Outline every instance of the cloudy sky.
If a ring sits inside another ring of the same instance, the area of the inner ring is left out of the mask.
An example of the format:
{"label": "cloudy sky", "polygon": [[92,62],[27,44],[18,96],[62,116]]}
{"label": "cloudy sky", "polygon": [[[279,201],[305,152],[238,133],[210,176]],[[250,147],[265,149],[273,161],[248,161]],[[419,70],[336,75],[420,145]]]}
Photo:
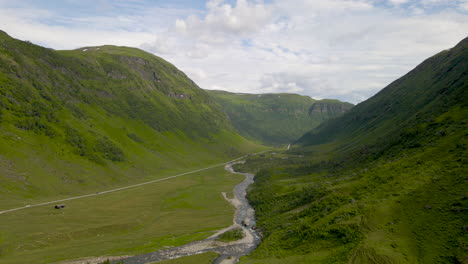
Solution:
{"label": "cloudy sky", "polygon": [[79,47],[109,44],[137,47],[153,53],[169,61],[185,72],[202,88],[254,93],[281,92],[299,93],[316,98],[333,98],[356,103],[370,97],[392,81],[406,73],[426,58],[451,47],[468,35],[468,0],[225,0],[54,0],[0,0],[0,29],[17,38],[55,49],[74,49]]}

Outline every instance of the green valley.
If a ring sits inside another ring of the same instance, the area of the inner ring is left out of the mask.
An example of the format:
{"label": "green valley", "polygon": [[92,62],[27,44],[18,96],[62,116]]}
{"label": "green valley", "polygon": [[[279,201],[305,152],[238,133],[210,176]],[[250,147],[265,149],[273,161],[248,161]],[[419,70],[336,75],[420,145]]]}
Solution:
{"label": "green valley", "polygon": [[231,192],[233,187],[242,180],[241,176],[229,174],[220,167],[211,170],[135,188],[66,202],[66,208],[59,210],[53,209],[53,205],[30,208],[0,215],[2,263],[49,263],[58,261],[102,256],[121,256],[139,254],[181,245],[210,236],[217,230],[230,225],[232,221],[233,208],[221,197],[221,192]]}
{"label": "green valley", "polygon": [[235,185],[242,181],[242,177],[225,172],[221,166],[186,176],[117,192],[100,194],[104,191],[200,169],[225,162],[267,148],[244,139],[236,132],[218,104],[183,73],[163,59],[134,48],[110,46],[89,47],[68,51],[56,51],[11,38],[5,32],[0,32],[0,211],[88,194],[100,195],[65,202],[65,208],[57,211],[52,204],[0,214],[0,263],[45,263],[96,256],[125,255],[149,252],[159,248],[179,245],[210,236],[214,231],[231,224],[234,210],[222,197],[221,192],[230,193]]}
{"label": "green valley", "polygon": [[357,105],[342,116],[324,123],[299,139],[290,151],[277,154],[265,154],[261,157],[252,157],[244,165],[237,165],[239,170],[257,171],[256,178],[248,196],[257,213],[257,222],[264,236],[261,244],[252,254],[242,259],[240,263],[465,263],[467,259],[468,234],[467,230],[468,214],[467,156],[468,88],[468,39],[464,39],[457,46],[433,56],[371,98]]}
{"label": "green valley", "polygon": [[228,160],[259,148],[236,134],[218,105],[202,90],[172,65],[155,56],[136,49],[110,46],[84,48],[71,51],[54,51],[11,38],[4,33],[0,33],[0,91],[1,95],[0,148],[0,167],[2,172],[0,192],[3,198],[0,205],[5,208],[26,203],[31,199],[86,193],[116,185],[142,181],[150,178],[177,173]]}
{"label": "green valley", "polygon": [[[173,65],[159,57],[138,49],[106,45],[67,50],[53,50],[15,39],[0,30],[0,263],[101,263],[108,258],[132,263],[209,263],[265,263],[368,263],[385,264],[408,263],[466,263],[468,256],[468,172],[467,168],[468,102],[468,37],[452,48],[436,54],[370,98],[356,105],[329,99],[317,100],[297,94],[248,94],[202,89]],[[242,157],[246,162],[236,162],[232,167],[245,175],[232,172],[230,163]]]}
{"label": "green valley", "polygon": [[64,0],[0,0],[0,264],[468,264],[468,0],[295,0]]}
{"label": "green valley", "polygon": [[341,115],[352,108],[352,104],[329,99],[319,100],[315,100],[307,96],[303,96],[295,94],[257,94],[231,93],[223,91],[208,91],[222,107],[231,120],[233,125],[241,135],[255,141],[270,145],[286,145],[291,143],[308,131],[317,126],[324,121]]}

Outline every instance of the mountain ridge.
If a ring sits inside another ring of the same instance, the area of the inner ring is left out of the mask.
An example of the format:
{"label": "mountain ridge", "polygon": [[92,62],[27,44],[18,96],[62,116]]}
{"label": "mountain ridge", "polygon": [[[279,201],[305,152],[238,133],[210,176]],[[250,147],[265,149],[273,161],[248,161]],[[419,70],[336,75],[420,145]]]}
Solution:
{"label": "mountain ridge", "polygon": [[[0,160],[2,187],[0,191],[12,205],[19,202],[18,197],[67,195],[100,188],[110,185],[127,183],[146,179],[158,172],[174,172],[181,169],[202,166],[243,154],[258,147],[239,136],[234,130],[218,104],[183,73],[171,64],[156,56],[134,48],[110,46],[89,47],[66,51],[57,51],[12,38],[4,32],[0,35]],[[191,151],[200,151],[198,156],[192,158]],[[181,164],[174,170],[171,166]],[[30,164],[25,164],[27,160],[31,160]]]}
{"label": "mountain ridge", "polygon": [[229,117],[234,126],[241,135],[250,139],[271,145],[281,145],[288,144],[294,141],[304,133],[313,128],[325,120],[339,116],[351,108],[353,104],[341,102],[337,100],[316,100],[308,96],[288,93],[274,93],[260,94],[234,93],[223,91],[211,90],[207,90],[209,94],[213,96],[222,107],[224,111]]}
{"label": "mountain ridge", "polygon": [[[365,122],[371,122],[376,126],[383,123],[381,120],[391,119],[403,125],[409,118],[418,113],[421,117],[425,114],[423,107],[427,107],[427,104],[440,104],[440,106],[433,107],[435,111],[443,112],[444,108],[450,107],[450,100],[454,102],[466,102],[466,100],[458,100],[457,97],[467,98],[462,89],[448,89],[450,87],[467,85],[463,81],[466,77],[466,62],[468,59],[466,53],[468,38],[466,38],[457,44],[454,48],[443,51],[425,60],[407,74],[393,82],[370,99],[363,102],[346,114],[339,121],[335,120],[321,124],[317,129],[306,134],[296,142],[300,145],[309,145],[325,143],[332,138],[345,138],[340,133],[356,130],[358,125]],[[392,132],[391,125],[382,124],[379,127],[383,134]],[[451,75],[452,83],[442,83],[447,74]],[[435,82],[427,86],[423,86],[430,82],[428,77],[435,74]],[[421,72],[430,67],[431,65],[434,69],[422,76]],[[360,134],[364,128],[367,132],[371,132],[373,128],[368,126],[362,126]],[[415,88],[409,92],[404,89],[408,86],[412,86]],[[401,109],[400,105],[409,105],[409,108]],[[443,68],[448,63],[454,63],[449,67]],[[416,85],[420,83],[424,84],[422,85]]]}

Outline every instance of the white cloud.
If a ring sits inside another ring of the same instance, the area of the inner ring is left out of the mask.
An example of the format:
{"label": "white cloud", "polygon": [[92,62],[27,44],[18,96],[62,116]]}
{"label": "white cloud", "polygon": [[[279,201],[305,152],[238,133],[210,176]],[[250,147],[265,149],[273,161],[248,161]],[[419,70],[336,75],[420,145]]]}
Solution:
{"label": "white cloud", "polygon": [[201,69],[197,68],[193,69],[187,68],[185,71],[185,73],[189,75],[194,77],[199,80],[203,80],[207,78],[208,77],[206,73],[206,72]]}
{"label": "white cloud", "polygon": [[389,2],[396,6],[398,6],[406,3],[410,0],[389,0]]}
{"label": "white cloud", "polygon": [[177,31],[180,32],[186,32],[187,28],[187,26],[184,20],[177,19],[175,25]]}
{"label": "white cloud", "polygon": [[[143,43],[154,40],[154,35],[167,31],[167,27],[173,24],[176,17],[183,16],[197,12],[191,9],[183,10],[171,8],[160,8],[156,7],[147,9],[140,9],[138,15],[131,15],[124,13],[117,13],[105,16],[92,16],[86,15],[66,16],[48,9],[25,7],[4,7],[0,1],[0,15],[2,22],[0,28],[14,37],[25,40],[30,40],[38,44],[57,49],[71,49],[86,46],[110,44],[117,45],[137,47]],[[101,0],[97,3],[100,9],[109,8],[112,2]],[[5,4],[12,4],[8,0]]]}
{"label": "white cloud", "polygon": [[253,3],[246,0],[238,0],[235,6],[223,3],[225,1],[216,0],[207,2],[208,13],[202,20],[195,16],[192,16],[187,20],[188,28],[196,33],[209,31],[211,33],[220,33],[241,34],[253,32],[258,30],[264,26],[271,16],[271,14],[268,6],[260,3]]}
{"label": "white cloud", "polygon": [[[207,77],[202,79],[195,75],[188,74],[204,88],[221,87],[232,91],[251,92],[295,92],[321,98],[335,98],[354,102],[358,102],[372,95],[389,83],[410,70],[424,59],[442,50],[450,47],[467,35],[468,21],[466,15],[450,11],[430,15],[421,13],[416,16],[395,14],[392,11],[371,6],[367,1],[309,1],[279,0],[262,9],[270,11],[269,19],[262,19],[261,26],[253,27],[235,35],[229,27],[212,28],[208,18],[219,13],[211,8],[205,17],[196,19],[196,28],[194,36],[187,34],[174,35],[183,50],[191,50],[187,55],[175,54],[168,57],[183,69],[189,65],[196,65],[207,73]],[[221,0],[212,5],[218,7],[224,4]],[[200,50],[206,50],[199,57],[190,53],[198,54]],[[188,26],[192,22],[190,18],[184,21]],[[212,40],[204,39],[211,34]]]}
{"label": "white cloud", "polygon": [[460,0],[458,1],[459,3],[460,10],[461,9],[465,11],[468,12],[468,0]]}
{"label": "white cloud", "polygon": [[[178,33],[188,41],[194,44],[194,48],[197,49],[206,45],[214,45],[223,46],[230,42],[238,40],[239,37],[245,37],[262,29],[268,22],[271,18],[271,11],[268,6],[260,3],[253,3],[246,0],[238,0],[235,6],[228,5],[221,0],[212,0],[207,3],[207,12],[204,16],[200,17],[196,15],[191,15],[184,19],[177,19],[173,30]],[[190,54],[194,54],[205,53],[200,51],[190,52]]]}
{"label": "white cloud", "polygon": [[[54,13],[36,9],[23,13],[0,9],[3,29],[15,36],[55,48],[73,48],[86,45],[109,44],[136,46],[162,56],[183,70],[203,88],[255,93],[270,92],[292,92],[310,95],[315,98],[335,98],[356,103],[367,98],[407,72],[426,58],[444,49],[449,48],[468,35],[468,15],[460,10],[467,10],[467,0],[422,0],[418,1],[392,0],[385,5],[377,5],[384,1],[370,0],[276,0],[270,2],[238,0],[232,5],[222,0],[212,0],[207,3],[205,11],[171,8],[154,8],[141,11],[137,14],[118,14],[111,17],[105,16],[61,18],[65,25],[49,25],[41,22],[45,18],[59,20]],[[445,8],[433,9],[444,4]]]}
{"label": "white cloud", "polygon": [[435,6],[439,5],[448,4],[456,2],[456,0],[422,0],[420,1],[422,5],[427,7],[428,6]]}

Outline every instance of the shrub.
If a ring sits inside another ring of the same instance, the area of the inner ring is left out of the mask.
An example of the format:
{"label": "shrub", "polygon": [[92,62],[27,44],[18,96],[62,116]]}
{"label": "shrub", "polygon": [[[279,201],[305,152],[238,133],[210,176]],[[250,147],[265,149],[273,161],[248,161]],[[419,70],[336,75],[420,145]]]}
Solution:
{"label": "shrub", "polygon": [[86,150],[86,141],[82,136],[77,130],[67,126],[65,130],[65,141],[76,149],[77,153],[81,156],[85,156],[87,151]]}
{"label": "shrub", "polygon": [[143,140],[137,135],[133,133],[130,133],[126,135],[128,136],[128,137],[136,142],[141,143],[143,143]]}
{"label": "shrub", "polygon": [[220,235],[217,240],[224,241],[224,242],[235,241],[243,238],[244,236],[243,230],[240,228],[236,228],[231,230],[230,230]]}
{"label": "shrub", "polygon": [[102,154],[104,158],[113,161],[123,161],[125,160],[125,156],[122,150],[107,138],[101,138],[96,141],[96,143],[94,149]]}

